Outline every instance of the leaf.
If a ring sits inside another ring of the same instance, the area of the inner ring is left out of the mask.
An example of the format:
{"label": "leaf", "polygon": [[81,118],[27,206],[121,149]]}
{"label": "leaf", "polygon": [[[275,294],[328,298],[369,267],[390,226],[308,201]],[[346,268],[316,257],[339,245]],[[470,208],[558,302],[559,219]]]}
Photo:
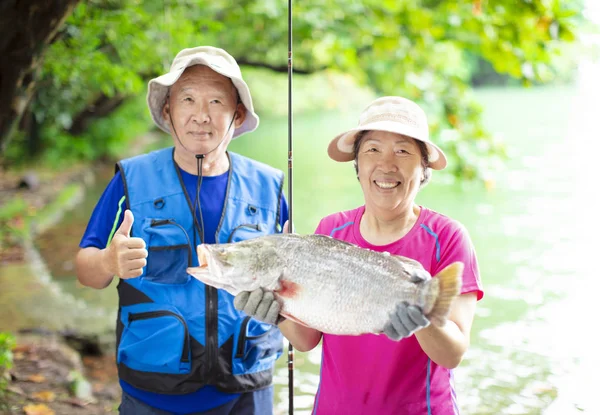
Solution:
{"label": "leaf", "polygon": [[86,406],[90,403],[90,401],[86,401],[76,398],[68,398],[61,400],[61,402],[67,403],[73,406],[81,407],[82,408]]}
{"label": "leaf", "polygon": [[73,379],[69,385],[70,390],[74,394],[76,398],[84,400],[89,400],[93,399],[92,387],[89,381],[80,375]]}
{"label": "leaf", "polygon": [[28,381],[35,383],[41,383],[46,381],[46,377],[40,374],[35,374],[27,377],[25,380]]}
{"label": "leaf", "polygon": [[35,405],[31,404],[32,405],[26,405],[23,409],[26,415],[55,415],[55,412],[44,404],[39,404]]}
{"label": "leaf", "polygon": [[21,345],[17,345],[12,349],[13,353],[30,353],[32,350],[32,345],[28,344],[19,344]]}
{"label": "leaf", "polygon": [[25,393],[19,386],[13,385],[9,386],[8,386],[6,390],[10,392],[14,393],[20,396],[25,396]]}
{"label": "leaf", "polygon": [[41,392],[36,392],[31,394],[31,397],[37,400],[43,401],[46,402],[53,402],[55,399],[55,393],[51,391],[39,391]]}

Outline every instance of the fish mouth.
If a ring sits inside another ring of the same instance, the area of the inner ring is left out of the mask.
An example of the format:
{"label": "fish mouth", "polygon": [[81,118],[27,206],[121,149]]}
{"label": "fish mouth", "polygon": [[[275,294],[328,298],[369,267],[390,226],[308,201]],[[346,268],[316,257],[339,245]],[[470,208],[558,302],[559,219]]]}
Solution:
{"label": "fish mouth", "polygon": [[227,251],[222,248],[216,248],[213,246],[206,244],[200,244],[197,249],[198,258],[200,267],[207,267],[216,266],[217,262],[224,266],[231,266],[231,264],[227,261],[228,257]]}
{"label": "fish mouth", "polygon": [[[226,276],[222,273],[221,268],[217,263],[217,261],[222,263],[225,265],[229,265],[226,261],[221,259],[225,254],[221,249],[221,251],[213,249],[207,245],[202,244],[197,247],[199,266],[197,267],[188,267],[186,272],[203,283],[218,289],[222,289],[233,295],[236,295],[241,291],[233,286],[231,279]],[[215,257],[219,257],[219,259],[215,259]]]}
{"label": "fish mouth", "polygon": [[379,188],[385,190],[393,189],[399,186],[402,183],[399,181],[392,181],[388,180],[382,181],[374,180],[373,183]]}

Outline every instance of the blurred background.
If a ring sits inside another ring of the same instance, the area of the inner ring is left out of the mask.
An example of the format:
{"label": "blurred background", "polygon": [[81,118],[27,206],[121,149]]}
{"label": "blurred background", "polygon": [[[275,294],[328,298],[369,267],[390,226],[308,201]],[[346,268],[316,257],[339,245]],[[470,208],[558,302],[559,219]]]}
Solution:
{"label": "blurred background", "polygon": [[[359,112],[376,96],[399,94],[420,102],[428,114],[433,137],[449,157],[449,167],[420,192],[417,202],[461,221],[470,232],[478,255],[486,297],[478,304],[469,352],[455,373],[460,408],[464,414],[600,414],[594,391],[599,384],[600,363],[592,337],[600,285],[595,274],[599,203],[593,188],[599,146],[600,90],[600,3],[596,0],[479,0],[467,1],[421,0],[304,0],[293,4],[293,142],[293,217],[298,233],[312,233],[322,216],[364,203],[350,163],[333,163],[325,154],[331,137],[357,124]],[[203,45],[223,47],[239,61],[261,120],[259,130],[231,143],[230,149],[287,171],[287,2],[267,0],[226,1],[190,0],[51,0],[22,2],[6,1],[0,5],[0,151],[0,413],[27,413],[32,404],[50,413],[115,413],[118,400],[113,354],[117,296],[114,283],[102,292],[80,286],[76,281],[73,260],[90,214],[120,159],[172,144],[172,138],[154,128],[145,103],[146,81],[166,71],[174,55],[182,48]],[[25,361],[38,361],[30,377],[43,369],[43,358],[24,346],[23,334],[64,339],[82,358],[80,383],[68,378],[69,384],[90,386],[87,394],[72,387],[67,397],[58,387],[42,382],[35,395],[20,383]],[[294,413],[309,415],[319,380],[320,348],[308,353],[296,353]],[[284,355],[278,362],[276,374],[276,412],[288,413],[287,367]]]}

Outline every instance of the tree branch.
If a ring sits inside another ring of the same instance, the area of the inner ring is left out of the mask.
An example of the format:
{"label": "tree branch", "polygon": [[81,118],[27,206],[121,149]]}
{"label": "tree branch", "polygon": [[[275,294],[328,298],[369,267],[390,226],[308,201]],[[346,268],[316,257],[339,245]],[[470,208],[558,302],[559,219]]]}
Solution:
{"label": "tree branch", "polygon": [[[288,73],[288,66],[286,65],[276,66],[278,65],[273,65],[263,62],[259,62],[251,61],[243,57],[236,60],[240,66],[245,65],[245,66],[258,67],[266,68],[275,72],[284,73]],[[293,73],[298,74],[310,74],[324,70],[328,67],[324,67],[312,69],[298,69],[294,67],[293,69]]]}
{"label": "tree branch", "polygon": [[75,5],[80,0],[50,0],[42,2],[15,0],[2,0],[0,4],[0,25],[2,29],[0,39],[0,99],[0,150],[4,149],[30,101],[37,78],[37,71],[41,64],[43,52],[64,21],[71,13]]}

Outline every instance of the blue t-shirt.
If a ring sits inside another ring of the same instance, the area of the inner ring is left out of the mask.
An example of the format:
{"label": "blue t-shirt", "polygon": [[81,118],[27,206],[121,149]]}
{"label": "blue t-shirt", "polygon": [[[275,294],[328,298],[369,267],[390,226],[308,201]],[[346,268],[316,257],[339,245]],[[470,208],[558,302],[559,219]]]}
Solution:
{"label": "blue t-shirt", "polygon": [[[126,209],[124,185],[120,174],[116,174],[111,180],[98,202],[92,214],[85,232],[80,243],[80,248],[93,247],[103,249],[107,246],[115,230],[119,228]],[[213,386],[208,385],[193,393],[182,395],[170,395],[153,393],[140,390],[121,380],[121,387],[127,393],[153,407],[180,414],[205,411],[217,407],[237,398],[240,394],[225,393],[218,390]],[[200,202],[204,235],[204,243],[215,243],[216,232],[224,206],[229,172],[216,176],[203,176],[200,189]],[[188,195],[193,206],[197,206],[196,213],[198,218],[198,203],[195,203],[198,177],[179,169]],[[286,198],[282,196],[280,210],[280,223],[282,228],[289,215]],[[200,242],[198,235],[196,243]]]}

